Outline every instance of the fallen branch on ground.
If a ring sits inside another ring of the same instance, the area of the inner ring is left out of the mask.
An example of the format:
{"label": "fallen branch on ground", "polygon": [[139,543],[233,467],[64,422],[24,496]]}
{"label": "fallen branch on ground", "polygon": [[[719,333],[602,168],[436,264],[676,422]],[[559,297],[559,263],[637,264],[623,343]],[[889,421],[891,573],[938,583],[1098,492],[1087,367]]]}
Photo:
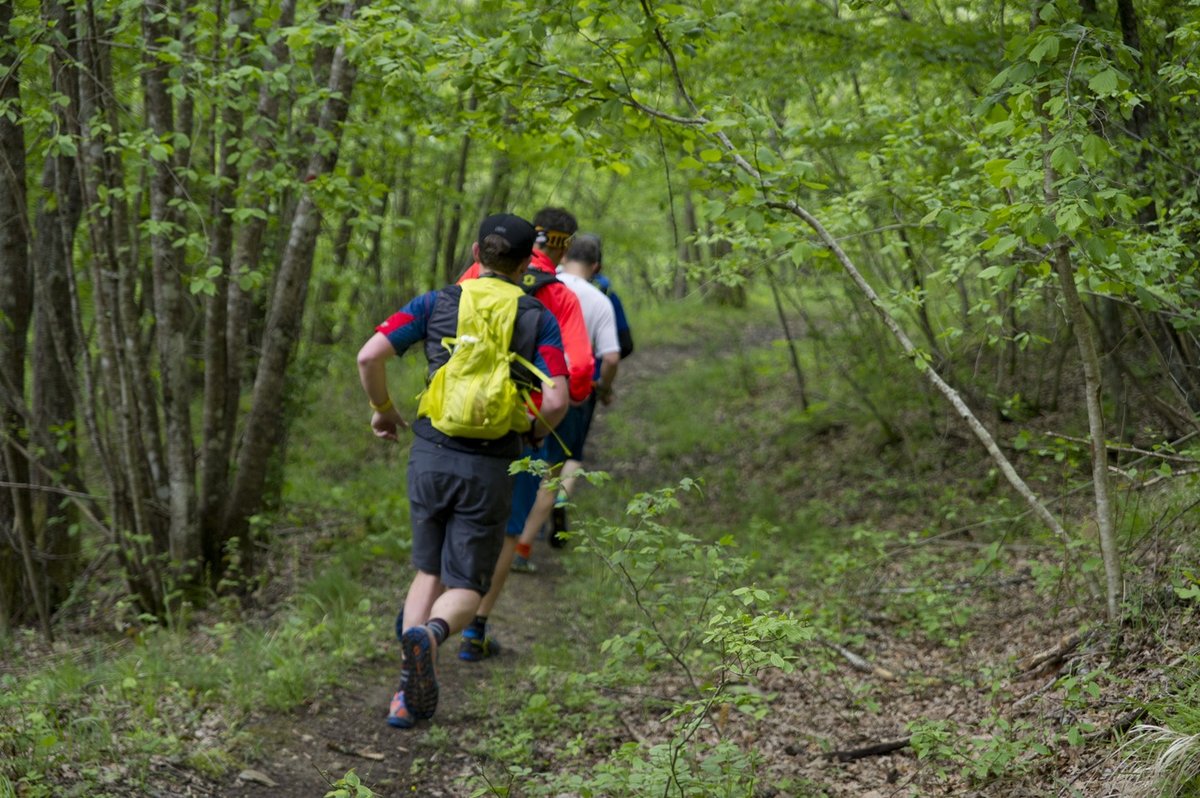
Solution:
{"label": "fallen branch on ground", "polygon": [[1017,665],[1022,678],[1028,679],[1046,672],[1064,661],[1068,655],[1086,639],[1090,638],[1091,634],[1083,635],[1077,632],[1062,638],[1055,646],[1033,654]]}
{"label": "fallen branch on ground", "polygon": [[875,665],[841,645],[824,640],[818,642],[839,654],[845,659],[856,669],[863,672],[872,674],[886,680],[892,681],[898,678],[895,674],[881,666]]}
{"label": "fallen branch on ground", "polygon": [[904,738],[899,740],[884,742],[862,748],[828,752],[822,755],[826,758],[835,759],[840,762],[848,762],[872,756],[884,755],[909,746],[911,738]]}
{"label": "fallen branch on ground", "polygon": [[857,595],[877,595],[881,594],[894,595],[906,595],[926,591],[952,593],[977,588],[992,588],[1022,585],[1033,581],[1033,577],[1028,575],[1020,575],[986,582],[968,581],[929,586],[908,586],[892,588],[879,588],[871,590],[860,591]]}

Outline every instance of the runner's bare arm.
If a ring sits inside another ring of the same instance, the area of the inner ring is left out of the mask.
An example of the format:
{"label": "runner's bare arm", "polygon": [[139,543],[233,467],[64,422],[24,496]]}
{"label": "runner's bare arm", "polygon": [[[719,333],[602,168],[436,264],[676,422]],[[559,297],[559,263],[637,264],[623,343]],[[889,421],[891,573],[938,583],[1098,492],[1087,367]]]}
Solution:
{"label": "runner's bare arm", "polygon": [[398,430],[408,426],[393,403],[389,395],[386,382],[386,362],[396,355],[395,350],[386,336],[381,333],[376,333],[362,346],[357,359],[361,383],[366,393],[373,412],[371,426],[376,436],[390,440],[398,440]]}

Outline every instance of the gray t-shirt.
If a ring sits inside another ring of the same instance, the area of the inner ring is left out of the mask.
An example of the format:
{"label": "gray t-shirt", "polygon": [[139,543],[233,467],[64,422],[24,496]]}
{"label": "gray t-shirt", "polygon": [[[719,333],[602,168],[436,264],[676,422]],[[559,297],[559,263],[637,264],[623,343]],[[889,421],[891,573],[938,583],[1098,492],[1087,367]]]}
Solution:
{"label": "gray t-shirt", "polygon": [[557,274],[558,279],[570,288],[579,301],[594,355],[598,358],[605,354],[620,351],[616,327],[615,314],[611,300],[602,292],[585,279],[561,270]]}

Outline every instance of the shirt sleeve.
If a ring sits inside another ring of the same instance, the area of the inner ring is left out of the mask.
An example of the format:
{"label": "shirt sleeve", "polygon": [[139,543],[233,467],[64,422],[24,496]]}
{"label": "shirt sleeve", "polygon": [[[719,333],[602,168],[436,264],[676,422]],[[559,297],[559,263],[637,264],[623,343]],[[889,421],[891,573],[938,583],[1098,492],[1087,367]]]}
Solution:
{"label": "shirt sleeve", "polygon": [[611,302],[606,299],[597,315],[593,339],[594,356],[598,358],[609,353],[619,353],[621,349],[619,342],[614,310]]}
{"label": "shirt sleeve", "polygon": [[402,355],[409,347],[425,338],[429,319],[432,313],[437,294],[437,291],[431,291],[414,299],[375,328],[377,332],[381,333],[387,337],[397,355]]}
{"label": "shirt sleeve", "polygon": [[549,283],[539,296],[555,315],[561,331],[564,351],[566,356],[571,400],[580,403],[592,393],[592,378],[594,359],[580,304],[573,291],[561,282]]}
{"label": "shirt sleeve", "polygon": [[564,353],[560,328],[552,313],[545,311],[540,314],[533,364],[551,378],[568,375],[567,363]]}

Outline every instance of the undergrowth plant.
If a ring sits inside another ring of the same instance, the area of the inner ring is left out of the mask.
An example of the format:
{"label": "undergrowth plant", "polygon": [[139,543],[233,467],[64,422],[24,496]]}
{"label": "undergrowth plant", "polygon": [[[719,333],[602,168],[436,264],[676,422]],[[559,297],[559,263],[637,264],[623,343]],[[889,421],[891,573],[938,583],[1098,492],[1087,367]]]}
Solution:
{"label": "undergrowth plant", "polygon": [[[676,486],[636,495],[626,507],[627,523],[590,525],[578,534],[578,553],[600,562],[609,575],[607,602],[624,623],[598,647],[604,656],[600,669],[562,682],[569,690],[531,697],[515,722],[527,732],[546,736],[571,726],[562,695],[623,692],[654,713],[647,732],[636,731],[637,711],[610,697],[607,708],[634,723],[613,736],[623,740],[590,768],[566,768],[546,776],[538,788],[523,783],[523,794],[556,795],[565,792],[586,798],[611,795],[680,794],[691,796],[742,796],[753,792],[759,758],[735,743],[731,732],[767,715],[771,697],[753,688],[765,669],[795,670],[797,647],[813,635],[809,627],[792,614],[774,609],[781,596],[741,583],[751,568],[750,559],[737,553],[731,534],[709,543],[667,522],[670,515],[681,509],[680,496],[701,489],[696,481],[686,478]],[[474,795],[508,795],[515,768],[527,772],[528,763],[511,763],[507,779],[476,778]],[[516,740],[522,733],[510,722],[502,736]],[[580,754],[579,740],[562,748]]]}
{"label": "undergrowth plant", "polygon": [[[220,620],[185,630],[151,626],[128,630],[125,640],[44,662],[38,671],[0,676],[0,791],[7,782],[23,798],[77,794],[91,796],[127,794],[148,777],[151,756],[180,757],[209,777],[219,777],[237,765],[248,741],[237,729],[250,711],[290,708],[338,679],[339,672],[373,653],[378,625],[371,597],[335,556],[323,574],[277,611],[272,630]],[[218,740],[196,740],[190,731],[202,725],[221,732]]]}
{"label": "undergrowth plant", "polygon": [[354,770],[350,770],[341,778],[330,783],[331,789],[325,793],[324,798],[377,798],[377,794],[362,782],[360,778]]}

